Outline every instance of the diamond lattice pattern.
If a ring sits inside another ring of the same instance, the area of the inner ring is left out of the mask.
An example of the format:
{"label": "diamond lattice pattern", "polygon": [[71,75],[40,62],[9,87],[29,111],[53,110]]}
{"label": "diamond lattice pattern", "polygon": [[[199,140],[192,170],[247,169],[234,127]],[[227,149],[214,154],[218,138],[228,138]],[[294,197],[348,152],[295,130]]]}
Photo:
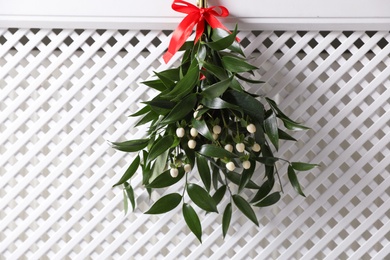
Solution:
{"label": "diamond lattice pattern", "polygon": [[[251,86],[252,91],[274,98],[290,117],[306,123],[313,130],[295,133],[298,143],[282,143],[279,154],[293,161],[308,161],[321,164],[320,168],[299,175],[307,197],[296,196],[283,173],[284,197],[277,205],[255,211],[261,223],[258,229],[237,211],[233,215],[231,228],[225,240],[221,239],[221,217],[213,214],[203,216],[203,244],[199,243],[186,227],[179,209],[162,216],[148,216],[142,214],[160,194],[181,187],[174,187],[167,191],[156,191],[150,201],[137,176],[133,182],[138,199],[136,212],[124,216],[121,189],[111,187],[128,166],[132,156],[113,150],[107,141],[141,138],[146,129],[132,127],[137,120],[127,116],[140,108],[140,104],[155,94],[140,83],[156,71],[168,68],[161,57],[168,46],[170,31],[0,29],[0,177],[0,259],[230,259],[385,259],[390,254],[390,103],[390,32],[336,31],[243,31],[239,33],[246,54],[259,69],[257,76],[268,82],[261,86]],[[280,173],[286,172],[286,165],[280,164]],[[178,63],[176,55],[172,63]]]}

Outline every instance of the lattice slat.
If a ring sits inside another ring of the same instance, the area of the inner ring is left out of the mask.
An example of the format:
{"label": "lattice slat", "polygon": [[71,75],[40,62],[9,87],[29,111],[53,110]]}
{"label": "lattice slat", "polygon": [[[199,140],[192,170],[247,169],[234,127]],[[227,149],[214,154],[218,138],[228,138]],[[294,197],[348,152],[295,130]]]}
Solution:
{"label": "lattice slat", "polygon": [[357,31],[243,31],[239,33],[246,54],[259,69],[257,76],[268,82],[262,86],[247,86],[251,91],[274,98],[291,117],[305,122],[312,130],[294,134],[299,144],[284,142],[278,154],[292,161],[308,161],[320,163],[321,167],[309,173],[299,173],[307,198],[297,196],[288,183],[285,163],[279,165],[285,192],[279,204],[257,210],[260,226],[256,227],[235,209],[231,228],[225,240],[221,239],[221,217],[211,213],[203,217],[203,244],[199,243],[186,227],[179,208],[163,216],[148,216],[142,214],[160,194],[180,189],[180,185],[156,192],[150,202],[141,184],[141,175],[134,178],[135,193],[139,196],[137,210],[123,217],[122,190],[111,188],[119,176],[128,166],[132,156],[112,150],[107,141],[141,138],[146,128],[133,128],[137,118],[127,117],[156,93],[139,83],[157,71],[167,68],[178,62],[176,55],[170,64],[164,64],[161,58],[169,43],[170,33],[159,31],[40,29],[0,29],[0,177],[0,259],[231,259],[385,259],[390,256],[389,202],[390,170],[390,33],[386,31],[371,32]]}

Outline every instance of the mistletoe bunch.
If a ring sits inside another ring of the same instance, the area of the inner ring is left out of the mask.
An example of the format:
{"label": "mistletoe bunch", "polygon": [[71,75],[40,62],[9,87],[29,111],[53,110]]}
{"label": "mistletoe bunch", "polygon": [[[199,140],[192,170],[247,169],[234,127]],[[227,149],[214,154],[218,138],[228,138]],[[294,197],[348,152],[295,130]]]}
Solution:
{"label": "mistletoe bunch", "polygon": [[[289,134],[278,127],[281,122],[288,131],[306,130],[308,128],[292,120],[281,111],[273,100],[255,95],[245,90],[241,83],[259,84],[264,82],[248,78],[257,68],[247,62],[239,44],[236,40],[237,28],[232,33],[207,27],[200,40],[195,43],[191,41],[186,42],[181,49],[184,53],[179,67],[155,73],[156,78],[143,83],[159,92],[152,100],[144,102],[145,106],[133,115],[141,117],[137,125],[150,124],[146,138],[113,143],[113,147],[119,150],[138,154],[115,186],[124,184],[125,204],[126,211],[129,200],[134,210],[135,202],[131,179],[139,168],[143,176],[142,183],[150,194],[155,189],[165,188],[180,182],[183,188],[181,193],[170,193],[157,200],[145,214],[160,214],[172,210],[181,204],[183,216],[189,228],[201,242],[202,232],[201,223],[193,205],[205,211],[218,213],[218,206],[225,196],[229,198],[223,210],[222,223],[222,233],[224,238],[228,230],[234,205],[257,226],[258,221],[253,207],[265,207],[276,203],[281,197],[282,190],[275,189],[276,180],[282,185],[276,162],[280,160],[288,162],[287,173],[289,180],[294,188],[300,195],[304,196],[296,172],[313,169],[317,165],[300,162],[291,162],[274,156],[274,152],[278,150],[280,140],[297,141]],[[253,190],[251,198],[247,199],[242,193],[245,189]],[[199,174],[199,183],[194,183],[195,178],[189,178],[194,174]]]}

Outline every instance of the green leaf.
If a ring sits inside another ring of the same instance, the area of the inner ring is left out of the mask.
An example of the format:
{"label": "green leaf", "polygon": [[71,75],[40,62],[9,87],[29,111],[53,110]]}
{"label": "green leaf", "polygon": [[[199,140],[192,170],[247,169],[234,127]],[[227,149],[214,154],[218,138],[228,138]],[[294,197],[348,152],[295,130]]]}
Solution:
{"label": "green leaf", "polygon": [[225,48],[227,48],[234,52],[238,53],[243,56],[245,56],[242,50],[240,45],[236,40],[236,34],[237,25],[233,33],[231,34],[223,29],[217,28],[213,30],[212,37],[211,37],[214,43],[215,42],[221,39],[223,39],[229,37],[234,37],[232,44],[229,46]]}
{"label": "green leaf", "polygon": [[136,113],[130,115],[129,117],[134,117],[142,115],[147,113],[150,112],[151,109],[150,106],[146,106],[144,107],[136,112]]}
{"label": "green leaf", "polygon": [[147,160],[146,164],[148,164],[155,159],[161,154],[171,147],[174,141],[174,137],[171,135],[167,135],[157,140],[157,142],[153,143],[153,145],[150,150]]}
{"label": "green leaf", "polygon": [[199,185],[190,183],[191,184],[187,184],[187,192],[192,201],[200,208],[208,212],[214,212],[218,213],[218,212],[215,201],[214,200],[208,193],[208,192],[201,187]]}
{"label": "green leaf", "polygon": [[151,109],[160,115],[165,115],[170,111],[173,109],[176,104],[176,103],[170,101],[157,98],[154,98],[154,99],[150,101],[144,102],[142,103],[148,104],[151,108]]}
{"label": "green leaf", "polygon": [[266,207],[272,205],[276,203],[280,200],[281,197],[280,192],[275,192],[269,195],[259,202],[255,204],[254,205],[254,206],[259,207]]}
{"label": "green leaf", "polygon": [[164,85],[166,89],[171,89],[175,86],[175,82],[171,79],[166,76],[162,73],[154,72],[155,74],[161,81]]}
{"label": "green leaf", "polygon": [[[241,177],[241,175],[240,174],[233,171],[229,171],[226,173],[226,177],[235,184],[238,185],[239,185]],[[245,188],[252,189],[258,189],[261,187],[259,186],[251,180],[250,180],[245,187]]]}
{"label": "green leaf", "polygon": [[192,119],[192,125],[198,132],[198,133],[211,141],[214,141],[212,134],[209,129],[206,123],[203,119],[200,120]]}
{"label": "green leaf", "polygon": [[197,50],[196,56],[199,66],[199,68],[202,68],[203,66],[203,64],[207,54],[207,50],[206,46],[205,46],[201,44],[198,51]]}
{"label": "green leaf", "polygon": [[147,214],[160,214],[168,212],[172,210],[178,206],[182,198],[181,194],[176,193],[172,193],[172,194],[165,195],[155,202],[149,210],[144,213]]}
{"label": "green leaf", "polygon": [[210,86],[205,87],[202,91],[201,94],[203,96],[209,99],[212,99],[221,96],[229,87],[231,82],[231,78],[230,78],[223,80],[216,83]]}
{"label": "green leaf", "polygon": [[147,146],[149,141],[149,139],[138,139],[134,140],[131,140],[123,142],[112,142],[113,148],[121,151],[128,152],[135,152],[141,150]]}
{"label": "green leaf", "polygon": [[140,159],[139,154],[133,161],[128,168],[119,181],[115,184],[112,186],[114,187],[124,183],[130,179],[135,173],[138,168],[140,163]]}
{"label": "green leaf", "polygon": [[159,75],[161,75],[165,77],[166,78],[170,79],[172,81],[176,81],[180,80],[180,69],[178,68],[171,68],[173,69],[169,69],[159,72]]}
{"label": "green leaf", "polygon": [[236,105],[243,109],[245,113],[255,119],[258,123],[262,123],[264,119],[264,107],[262,103],[258,100],[247,93],[233,90],[228,90],[224,96],[224,99],[231,103]]}
{"label": "green leaf", "polygon": [[307,171],[319,166],[318,164],[312,164],[300,162],[291,162],[291,165],[294,170],[301,171]]}
{"label": "green leaf", "polygon": [[230,108],[236,110],[241,111],[241,109],[240,107],[230,103],[218,97],[210,99],[208,98],[203,98],[201,102],[203,105],[211,109],[225,109]]}
{"label": "green leaf", "polygon": [[220,67],[210,63],[206,62],[204,62],[203,66],[206,70],[207,71],[214,75],[216,77],[221,80],[224,80],[229,77],[228,76],[226,70]]}
{"label": "green leaf", "polygon": [[237,24],[233,33],[231,33],[224,31],[227,33],[225,36],[222,36],[222,32],[219,31],[223,31],[225,30],[218,30],[214,29],[212,33],[212,37],[211,37],[213,41],[211,42],[207,42],[206,44],[212,49],[218,51],[226,49],[232,45],[235,41],[237,33]]}
{"label": "green leaf", "polygon": [[290,182],[294,188],[297,192],[299,194],[305,197],[306,197],[303,192],[300,185],[296,174],[292,166],[290,164],[288,167],[288,177]]}
{"label": "green leaf", "polygon": [[267,166],[274,166],[275,162],[276,162],[280,159],[279,158],[273,157],[256,157],[255,160]]}
{"label": "green leaf", "polygon": [[239,184],[238,193],[240,193],[247,185],[251,179],[255,169],[256,163],[256,161],[252,160],[250,161],[251,165],[249,169],[244,169],[242,172]]}
{"label": "green leaf", "polygon": [[226,185],[221,186],[217,191],[216,191],[212,197],[214,200],[217,206],[220,203],[224,196],[226,192]]}
{"label": "green leaf", "polygon": [[292,141],[297,141],[297,140],[287,133],[280,129],[278,129],[279,140],[280,139]]}
{"label": "green leaf", "polygon": [[153,80],[142,82],[143,84],[149,87],[157,90],[161,92],[165,91],[166,89],[167,91],[167,87],[164,84],[160,79],[155,79],[157,80]]}
{"label": "green leaf", "polygon": [[161,124],[167,124],[178,121],[184,118],[187,114],[191,112],[196,104],[197,99],[196,94],[191,94],[182,99],[161,122]]}
{"label": "green leaf", "polygon": [[264,81],[251,79],[245,77],[239,74],[235,74],[236,77],[241,80],[245,81],[249,83],[256,84],[260,84],[265,83]]}
{"label": "green leaf", "polygon": [[188,95],[192,91],[199,79],[199,72],[198,63],[193,63],[195,64],[191,64],[191,68],[189,69],[187,73],[176,85],[170,92],[162,96],[164,98],[168,98],[173,100],[171,101],[177,101],[181,100],[184,96]]}
{"label": "green leaf", "polygon": [[259,201],[266,197],[271,191],[274,185],[274,178],[271,178],[264,182],[258,190],[258,191],[255,195],[250,202],[250,203],[254,203]]}
{"label": "green leaf", "polygon": [[258,226],[259,224],[255,213],[249,203],[243,198],[239,195],[236,194],[232,196],[235,204],[242,213],[249,219]]}
{"label": "green leaf", "polygon": [[198,216],[192,206],[184,202],[182,210],[185,221],[187,224],[187,225],[200,242],[202,242],[201,238],[202,234],[201,222],[200,221]]}
{"label": "green leaf", "polygon": [[159,118],[159,114],[155,113],[157,112],[151,111],[150,112],[144,115],[144,117],[139,120],[135,126],[136,127],[147,123],[151,121],[156,120]]}
{"label": "green leaf", "polygon": [[182,167],[177,169],[179,170],[179,172],[178,176],[174,178],[170,175],[170,170],[167,170],[162,173],[155,178],[150,184],[146,185],[147,188],[162,188],[171,186],[176,183],[183,178],[184,174],[184,171]]}
{"label": "green leaf", "polygon": [[258,69],[258,68],[246,62],[245,59],[240,58],[232,56],[223,56],[222,59],[222,63],[225,69],[233,73],[237,73],[246,72],[252,71]]}
{"label": "green leaf", "polygon": [[203,145],[202,145],[198,152],[200,154],[208,157],[215,158],[234,158],[238,156],[222,148],[215,145],[209,144],[205,144]]}
{"label": "green leaf", "polygon": [[265,131],[274,147],[275,147],[277,151],[279,147],[279,141],[278,128],[277,119],[275,113],[272,111],[274,110],[269,110],[270,113],[266,113],[268,114],[266,119],[264,121],[264,125]]}
{"label": "green leaf", "polygon": [[154,181],[154,179],[162,173],[163,173],[167,166],[167,162],[169,154],[169,149],[167,150],[157,157],[152,167],[149,181]]}
{"label": "green leaf", "polygon": [[128,211],[128,201],[126,193],[126,192],[123,188],[123,194],[124,210],[124,214],[126,215]]}
{"label": "green leaf", "polygon": [[212,169],[212,180],[213,186],[215,190],[218,190],[218,181],[219,181],[221,177],[220,178],[220,173],[219,168],[215,165],[213,164],[211,165]]}
{"label": "green leaf", "polygon": [[229,202],[225,208],[222,219],[222,227],[223,237],[225,238],[226,235],[228,231],[230,225],[232,213],[232,206]]}
{"label": "green leaf", "polygon": [[[134,191],[131,185],[129,185],[126,181],[124,184],[124,191],[125,191],[127,196],[130,201],[132,206],[132,210],[134,211],[135,207],[135,200]],[[126,200],[127,202],[127,199]]]}
{"label": "green leaf", "polygon": [[282,121],[284,125],[288,130],[298,131],[307,130],[311,128],[302,125],[293,121],[288,120],[284,118],[281,118]]}
{"label": "green leaf", "polygon": [[210,171],[207,160],[201,155],[197,154],[196,153],[197,162],[197,166],[199,174],[204,185],[207,191],[210,192],[211,184],[211,176]]}

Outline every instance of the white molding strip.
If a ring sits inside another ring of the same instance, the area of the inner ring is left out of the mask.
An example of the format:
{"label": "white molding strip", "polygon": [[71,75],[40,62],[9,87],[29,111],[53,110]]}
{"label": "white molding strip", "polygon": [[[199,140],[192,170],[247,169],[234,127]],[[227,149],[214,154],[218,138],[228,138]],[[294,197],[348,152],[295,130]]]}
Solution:
{"label": "white molding strip", "polygon": [[[37,28],[96,29],[144,29],[148,30],[159,29],[164,29],[169,30],[173,29],[178,25],[182,18],[174,17],[99,17],[77,16],[42,16],[0,15],[0,28]],[[229,18],[222,20],[228,27],[233,28],[235,24],[239,24],[239,29],[244,30],[386,30],[390,30],[390,17],[380,18],[335,18],[330,18]]]}

